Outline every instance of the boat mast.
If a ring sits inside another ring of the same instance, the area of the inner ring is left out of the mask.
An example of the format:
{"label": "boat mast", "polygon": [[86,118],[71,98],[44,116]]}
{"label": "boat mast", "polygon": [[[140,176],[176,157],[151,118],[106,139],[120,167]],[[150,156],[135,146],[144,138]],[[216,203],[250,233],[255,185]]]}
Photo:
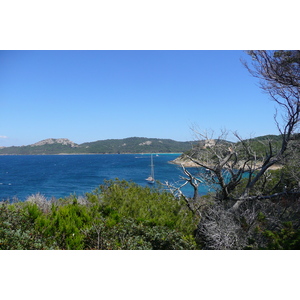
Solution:
{"label": "boat mast", "polygon": [[153,158],[153,154],[151,154],[151,176],[153,179],[154,181],[154,169]]}
{"label": "boat mast", "polygon": [[153,183],[155,182],[154,175],[154,169],[153,158],[153,154],[151,154],[151,166],[150,164],[151,168],[151,172],[150,176],[146,179],[148,183],[154,184]]}

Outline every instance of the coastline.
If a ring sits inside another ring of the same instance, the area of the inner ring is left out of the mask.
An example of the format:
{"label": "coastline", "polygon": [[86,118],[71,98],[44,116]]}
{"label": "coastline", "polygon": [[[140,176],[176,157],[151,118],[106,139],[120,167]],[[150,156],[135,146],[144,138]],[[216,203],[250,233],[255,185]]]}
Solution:
{"label": "coastline", "polygon": [[[179,157],[174,160],[169,162],[169,163],[177,165],[182,165],[186,168],[199,168],[200,166],[192,161],[191,160],[183,159]],[[270,167],[269,166],[269,170],[277,170],[282,168],[282,165],[281,165],[276,164]],[[258,162],[256,164],[258,168],[262,166],[262,163]]]}
{"label": "coastline", "polygon": [[131,153],[59,153],[51,154],[47,153],[35,154],[0,154],[0,156],[36,156],[41,155],[39,156],[46,155],[151,155],[149,154],[158,155],[181,155],[182,153],[183,152],[177,153],[179,152],[161,152],[163,153],[158,152],[150,153],[152,152],[146,153],[133,153],[129,152]]}

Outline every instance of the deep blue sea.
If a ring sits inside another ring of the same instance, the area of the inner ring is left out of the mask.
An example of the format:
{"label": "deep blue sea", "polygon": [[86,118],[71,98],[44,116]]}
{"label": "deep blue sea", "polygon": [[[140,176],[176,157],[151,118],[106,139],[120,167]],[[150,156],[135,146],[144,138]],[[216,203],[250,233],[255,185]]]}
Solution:
{"label": "deep blue sea", "polygon": [[[12,199],[16,197],[20,200],[24,200],[31,194],[41,193],[49,199],[53,197],[58,198],[68,196],[72,194],[79,196],[92,191],[106,180],[117,178],[135,182],[140,185],[145,186],[149,184],[144,180],[150,175],[150,154],[101,154],[99,155],[50,155],[0,156],[0,200]],[[155,172],[155,179],[163,183],[168,180],[171,183],[184,183],[179,179],[183,174],[180,166],[168,163],[180,155],[178,154],[159,154],[153,156]],[[205,194],[207,191],[205,185],[199,189],[200,194]],[[192,190],[187,187],[184,191],[188,194],[192,194]],[[196,169],[189,169],[196,173]]]}

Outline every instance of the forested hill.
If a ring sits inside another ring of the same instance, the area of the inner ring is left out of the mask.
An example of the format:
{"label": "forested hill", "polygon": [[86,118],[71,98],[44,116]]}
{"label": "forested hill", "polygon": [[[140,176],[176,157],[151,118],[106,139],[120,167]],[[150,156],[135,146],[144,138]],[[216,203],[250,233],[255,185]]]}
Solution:
{"label": "forested hill", "polygon": [[[245,149],[243,145],[248,145],[249,149],[251,149],[251,152],[255,154],[258,160],[262,160],[266,155],[269,150],[269,142],[272,147],[272,151],[277,151],[280,149],[282,141],[282,135],[264,135],[266,136],[261,136],[236,142],[236,143],[224,140],[212,140],[201,140],[194,144],[189,150],[185,152],[179,157],[174,160],[173,163],[181,164],[183,163],[187,166],[197,166],[197,164],[192,163],[189,157],[200,160],[205,156],[207,161],[208,158],[212,160],[216,158],[214,149],[213,151],[208,150],[218,146],[219,150],[224,149],[221,151],[228,151],[228,148],[233,146],[239,154],[240,160],[242,156],[243,157]],[[300,140],[300,134],[295,134],[291,136],[291,140],[290,145],[294,144],[296,140]]]}
{"label": "forested hill", "polygon": [[168,139],[162,139],[139,137],[130,137],[132,138],[100,140],[93,142],[89,142],[81,144],[77,144],[67,139],[47,139],[31,145],[23,146],[2,147],[0,150],[0,155],[29,155],[52,154],[102,154],[107,153],[111,154],[124,153],[180,153],[189,150],[194,142],[181,142]]}

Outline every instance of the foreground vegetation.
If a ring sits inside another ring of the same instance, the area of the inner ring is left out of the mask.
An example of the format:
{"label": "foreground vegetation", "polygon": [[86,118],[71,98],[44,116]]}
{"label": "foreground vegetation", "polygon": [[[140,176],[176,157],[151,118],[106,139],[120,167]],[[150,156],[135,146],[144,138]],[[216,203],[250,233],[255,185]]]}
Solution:
{"label": "foreground vegetation", "polygon": [[[300,211],[299,198],[288,196],[273,200],[269,199],[261,203],[258,213],[252,203],[247,203],[245,207],[241,207],[242,214],[226,211],[216,202],[214,195],[208,195],[198,198],[198,203],[201,203],[201,214],[195,214],[186,205],[183,199],[176,198],[170,193],[160,188],[156,189],[139,186],[131,182],[116,180],[106,182],[93,192],[88,194],[84,197],[71,196],[66,198],[49,201],[40,194],[29,196],[25,202],[1,202],[0,207],[0,250],[57,250],[61,249],[70,250],[185,250],[208,249],[228,249],[227,244],[230,240],[232,249],[300,249]],[[213,247],[217,243],[212,239],[216,234],[219,240],[218,247]],[[251,209],[256,218],[249,218],[249,213]],[[217,225],[214,223],[217,217]]]}
{"label": "foreground vegetation", "polygon": [[181,200],[176,200],[171,194],[159,189],[144,188],[132,183],[116,180],[106,182],[92,193],[88,193],[85,197],[71,197],[54,201],[48,201],[41,195],[34,195],[28,198],[25,202],[1,203],[0,208],[0,249],[75,249],[103,249],[121,249],[125,250],[134,249],[164,250],[169,249],[197,249],[194,233],[198,220],[186,207]]}

